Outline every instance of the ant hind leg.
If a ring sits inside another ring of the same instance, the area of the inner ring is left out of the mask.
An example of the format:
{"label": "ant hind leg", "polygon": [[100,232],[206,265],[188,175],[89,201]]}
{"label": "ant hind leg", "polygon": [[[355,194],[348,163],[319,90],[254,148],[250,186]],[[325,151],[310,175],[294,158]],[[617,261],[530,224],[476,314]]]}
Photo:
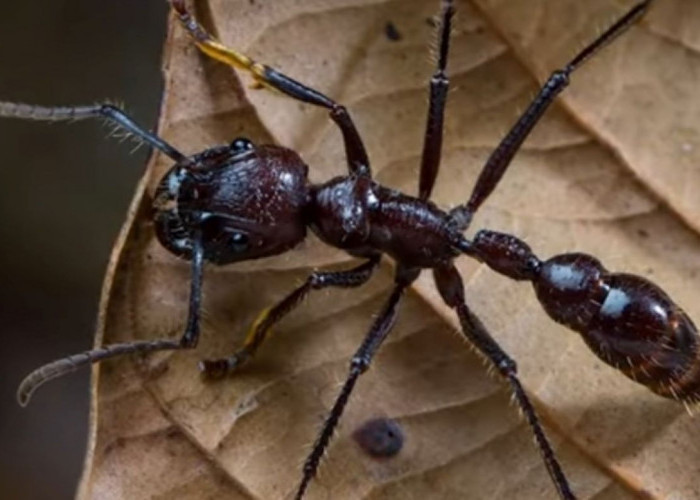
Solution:
{"label": "ant hind leg", "polygon": [[594,41],[588,45],[561,69],[554,71],[526,109],[491,154],[484,165],[467,203],[455,207],[450,213],[459,228],[465,231],[476,212],[497,186],[509,166],[514,156],[553,101],[569,84],[571,75],[588,60],[626,30],[645,14],[653,0],[645,0],[638,3]]}
{"label": "ant hind leg", "polygon": [[434,269],[434,276],[437,287],[445,303],[456,311],[462,327],[462,333],[473,346],[492,363],[498,371],[509,383],[514,397],[531,429],[549,474],[562,500],[575,500],[567,479],[543,429],[534,408],[517,375],[517,365],[498,344],[488,332],[484,325],[465,303],[463,282],[455,267],[451,265]]}

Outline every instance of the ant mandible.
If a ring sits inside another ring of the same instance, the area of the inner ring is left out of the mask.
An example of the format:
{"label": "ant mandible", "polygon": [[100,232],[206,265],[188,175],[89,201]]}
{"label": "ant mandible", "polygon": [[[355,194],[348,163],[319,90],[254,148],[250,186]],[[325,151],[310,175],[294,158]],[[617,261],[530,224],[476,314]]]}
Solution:
{"label": "ant mandible", "polygon": [[302,499],[317,469],[356,383],[391,330],[402,295],[424,269],[432,269],[436,286],[444,302],[457,313],[463,334],[509,383],[511,390],[530,427],[560,498],[575,498],[530,401],[519,380],[516,364],[491,336],[465,301],[463,283],[452,261],[464,253],[513,280],[530,281],[544,310],[552,319],[578,332],[597,357],[662,396],[689,403],[700,399],[699,335],[693,322],[658,286],[637,275],[609,273],[595,257],[581,253],[566,253],[541,261],[525,242],[512,235],[481,229],[471,241],[463,236],[476,212],[496,187],[519,148],[556,96],[568,85],[570,76],[587,60],[636,21],[650,8],[651,0],[641,1],[562,68],[553,72],[534,99],[487,160],[467,202],[445,213],[429,200],[440,165],[444,111],[449,83],[446,70],[454,6],[452,0],[443,0],[440,15],[437,67],[430,81],[430,97],[417,198],[375,183],[363,142],[346,108],[323,94],[218,42],[198,24],[181,0],[170,0],[173,10],[199,49],[210,57],[250,73],[259,84],[303,102],[326,108],[343,135],[349,173],[316,186],[307,180],[308,168],[294,151],[275,145],[256,145],[243,137],[188,157],[157,136],[140,128],[124,111],[112,105],[51,108],[7,102],[0,103],[0,117],[55,121],[97,117],[106,118],[176,161],[161,181],[154,198],[156,234],[161,244],[173,254],[191,261],[190,298],[185,332],[179,340],[167,339],[108,345],[47,364],[27,376],[18,389],[18,400],[23,407],[41,384],[87,364],[130,353],[194,348],[198,343],[204,261],[219,265],[284,253],[305,239],[307,227],[325,242],[365,261],[346,271],[315,272],[301,285],[277,304],[263,312],[253,324],[243,346],[228,358],[201,361],[200,369],[207,378],[222,378],[252,359],[272,326],[295,308],[310,291],[328,287],[358,287],[369,279],[384,253],[396,260],[394,288],[350,363],[348,375],[304,465],[295,498]]}

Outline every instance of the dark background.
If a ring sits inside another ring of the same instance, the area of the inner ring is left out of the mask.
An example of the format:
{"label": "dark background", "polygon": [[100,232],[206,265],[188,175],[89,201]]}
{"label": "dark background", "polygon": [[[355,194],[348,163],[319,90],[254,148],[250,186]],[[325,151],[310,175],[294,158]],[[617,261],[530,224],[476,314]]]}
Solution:
{"label": "dark background", "polygon": [[[43,387],[24,410],[15,403],[15,390],[24,375],[39,365],[61,356],[91,348],[100,290],[111,247],[123,221],[135,184],[143,171],[147,148],[132,154],[133,144],[105,139],[110,130],[97,120],[53,124],[0,119],[0,333],[2,340],[0,367],[0,497],[4,499],[60,499],[73,497],[81,469],[86,440],[89,369]],[[160,53],[166,30],[167,8],[166,0],[37,0],[30,2],[4,2],[0,19],[0,99],[48,105],[92,104],[107,99],[120,101],[138,122],[149,129],[155,125],[161,90]]]}

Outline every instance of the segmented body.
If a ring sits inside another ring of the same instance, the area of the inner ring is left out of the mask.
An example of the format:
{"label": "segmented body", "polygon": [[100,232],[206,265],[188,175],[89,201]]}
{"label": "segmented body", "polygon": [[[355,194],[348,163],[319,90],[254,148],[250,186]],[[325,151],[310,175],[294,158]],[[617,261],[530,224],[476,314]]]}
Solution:
{"label": "segmented body", "polygon": [[180,257],[191,258],[192,236],[188,231],[194,215],[205,218],[201,225],[205,258],[217,265],[280,253],[305,239],[307,225],[326,243],[360,257],[388,254],[404,269],[445,268],[463,251],[476,257],[495,270],[514,279],[531,281],[541,305],[551,318],[577,332],[599,358],[660,395],[685,401],[700,400],[700,338],[693,322],[658,286],[643,278],[628,274],[609,273],[596,258],[582,253],[567,253],[541,262],[526,243],[511,235],[481,230],[471,243],[463,238],[451,216],[431,202],[390,189],[363,175],[340,176],[317,186],[307,182],[307,167],[295,152],[279,146],[253,146],[249,142],[241,151],[228,146],[213,148],[192,157],[186,176],[181,165],[174,166],[161,182],[155,200],[157,235],[165,247]]}
{"label": "segmented body", "polygon": [[580,334],[585,342],[598,357],[630,378],[644,385],[661,396],[692,402],[700,400],[700,338],[696,326],[683,310],[662,290],[650,281],[636,275],[608,272],[596,258],[582,253],[568,253],[555,256],[543,262],[538,259],[526,244],[514,236],[488,231],[480,231],[474,241],[475,254],[492,268],[515,279],[532,281],[539,302],[550,317]]}
{"label": "segmented body", "polygon": [[693,322],[658,286],[638,276],[608,272],[596,258],[582,253],[561,254],[542,262],[523,241],[514,236],[482,229],[471,242],[463,236],[477,211],[499,183],[517,151],[553,100],[568,85],[572,73],[642,16],[652,0],[641,0],[560,69],[554,71],[537,95],[487,159],[467,201],[447,212],[428,201],[440,167],[444,112],[449,82],[446,69],[454,1],[442,0],[437,66],[430,82],[430,97],[417,198],[383,186],[373,181],[369,157],[348,110],[324,94],[221,43],[196,22],[182,0],[170,0],[175,13],[196,44],[207,56],[250,73],[257,83],[276,90],[296,100],[325,108],[342,134],[347,162],[347,174],[316,186],[308,182],[308,168],[296,153],[280,146],[256,146],[242,137],[225,146],[217,146],[188,157],[159,137],[140,128],[125,112],[110,104],[64,108],[47,108],[0,102],[0,116],[56,121],[102,116],[170,157],[175,164],[158,185],[154,201],[156,234],[161,244],[173,254],[192,261],[187,323],[180,340],[156,339],[105,346],[47,364],[27,376],[17,392],[22,406],[42,383],[86,364],[129,353],[195,348],[199,339],[204,261],[219,265],[283,253],[305,239],[308,227],[327,243],[365,260],[351,269],[313,272],[304,282],[276,304],[262,312],[252,326],[242,346],[227,358],[202,361],[199,366],[205,376],[217,378],[237,370],[253,356],[272,326],[293,310],[312,289],[358,287],[368,280],[384,253],[397,262],[393,289],[350,362],[348,374],[304,464],[295,499],[302,499],[318,467],[357,381],[366,370],[394,324],[402,295],[423,269],[432,269],[436,287],[444,303],[456,313],[463,335],[506,380],[529,425],[560,499],[571,500],[576,498],[539,421],[533,405],[519,380],[516,362],[503,350],[468,304],[462,280],[452,260],[463,253],[477,259],[498,272],[517,280],[530,280],[545,311],[554,320],[578,332],[597,357],[658,394],[688,402],[700,400],[700,338]]}

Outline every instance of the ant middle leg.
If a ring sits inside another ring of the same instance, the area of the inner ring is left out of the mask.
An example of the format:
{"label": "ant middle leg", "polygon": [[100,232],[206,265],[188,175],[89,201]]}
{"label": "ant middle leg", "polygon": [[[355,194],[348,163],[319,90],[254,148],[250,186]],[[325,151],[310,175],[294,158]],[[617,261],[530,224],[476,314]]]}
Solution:
{"label": "ant middle leg", "polygon": [[492,363],[498,371],[509,383],[515,400],[521,409],[530,427],[547,469],[561,499],[566,500],[575,500],[567,479],[545,434],[535,410],[524,389],[517,374],[517,365],[498,344],[489,333],[481,321],[470,309],[465,303],[463,282],[459,274],[453,265],[433,269],[434,278],[439,292],[444,302],[456,311],[462,328],[462,333],[473,346]]}
{"label": "ant middle leg", "polygon": [[446,72],[452,18],[454,14],[453,0],[443,0],[439,24],[437,68],[430,81],[430,96],[421,162],[419,182],[419,198],[427,200],[430,196],[440,167],[443,132],[444,112],[449,84],[449,79]]}
{"label": "ant middle leg", "polygon": [[561,69],[554,71],[530,104],[491,154],[483,167],[467,203],[456,207],[450,212],[458,227],[463,230],[468,227],[474,214],[493,191],[511,163],[512,159],[557,95],[568,86],[571,75],[588,60],[632,25],[646,12],[653,0],[645,0],[638,3],[615,23],[579,53],[566,65]]}
{"label": "ant middle leg", "polygon": [[201,235],[196,234],[193,238],[193,248],[191,266],[191,278],[188,313],[185,331],[179,340],[163,339],[130,342],[103,346],[57,360],[42,366],[30,373],[20,384],[17,391],[18,403],[23,407],[27,405],[32,395],[40,386],[49,381],[75,371],[81,367],[108,359],[129,354],[171,350],[192,349],[196,347],[199,338],[204,256],[203,246],[201,240]]}
{"label": "ant middle leg", "polygon": [[298,500],[302,499],[310,482],[315,476],[322,458],[338,424],[358,379],[369,367],[374,356],[388,335],[394,324],[397,314],[397,307],[407,287],[418,277],[420,270],[400,268],[396,271],[395,283],[390,296],[351,360],[349,372],[329,414],[326,418],[314,444],[312,451],[306,458],[303,468],[303,475],[294,498]]}
{"label": "ant middle leg", "polygon": [[270,329],[284,317],[298,306],[311,290],[318,290],[329,287],[349,288],[361,286],[368,281],[380,261],[380,256],[376,255],[357,267],[345,271],[325,272],[315,272],[310,275],[305,282],[275,305],[262,311],[258,317],[251,326],[242,347],[231,356],[227,358],[212,360],[204,360],[199,363],[200,370],[207,378],[216,379],[221,378],[238,369],[251,359],[268,336]]}
{"label": "ant middle leg", "polygon": [[370,164],[364,144],[347,109],[322,93],[301,83],[287,76],[271,67],[256,61],[244,54],[224,45],[200,25],[186,7],[184,0],[170,0],[171,5],[177,15],[180,22],[197,46],[203,53],[212,58],[228,65],[250,73],[257,83],[263,86],[280,92],[294,99],[328,109],[331,118],[339,128],[343,137],[348,165],[350,174],[371,176]]}

